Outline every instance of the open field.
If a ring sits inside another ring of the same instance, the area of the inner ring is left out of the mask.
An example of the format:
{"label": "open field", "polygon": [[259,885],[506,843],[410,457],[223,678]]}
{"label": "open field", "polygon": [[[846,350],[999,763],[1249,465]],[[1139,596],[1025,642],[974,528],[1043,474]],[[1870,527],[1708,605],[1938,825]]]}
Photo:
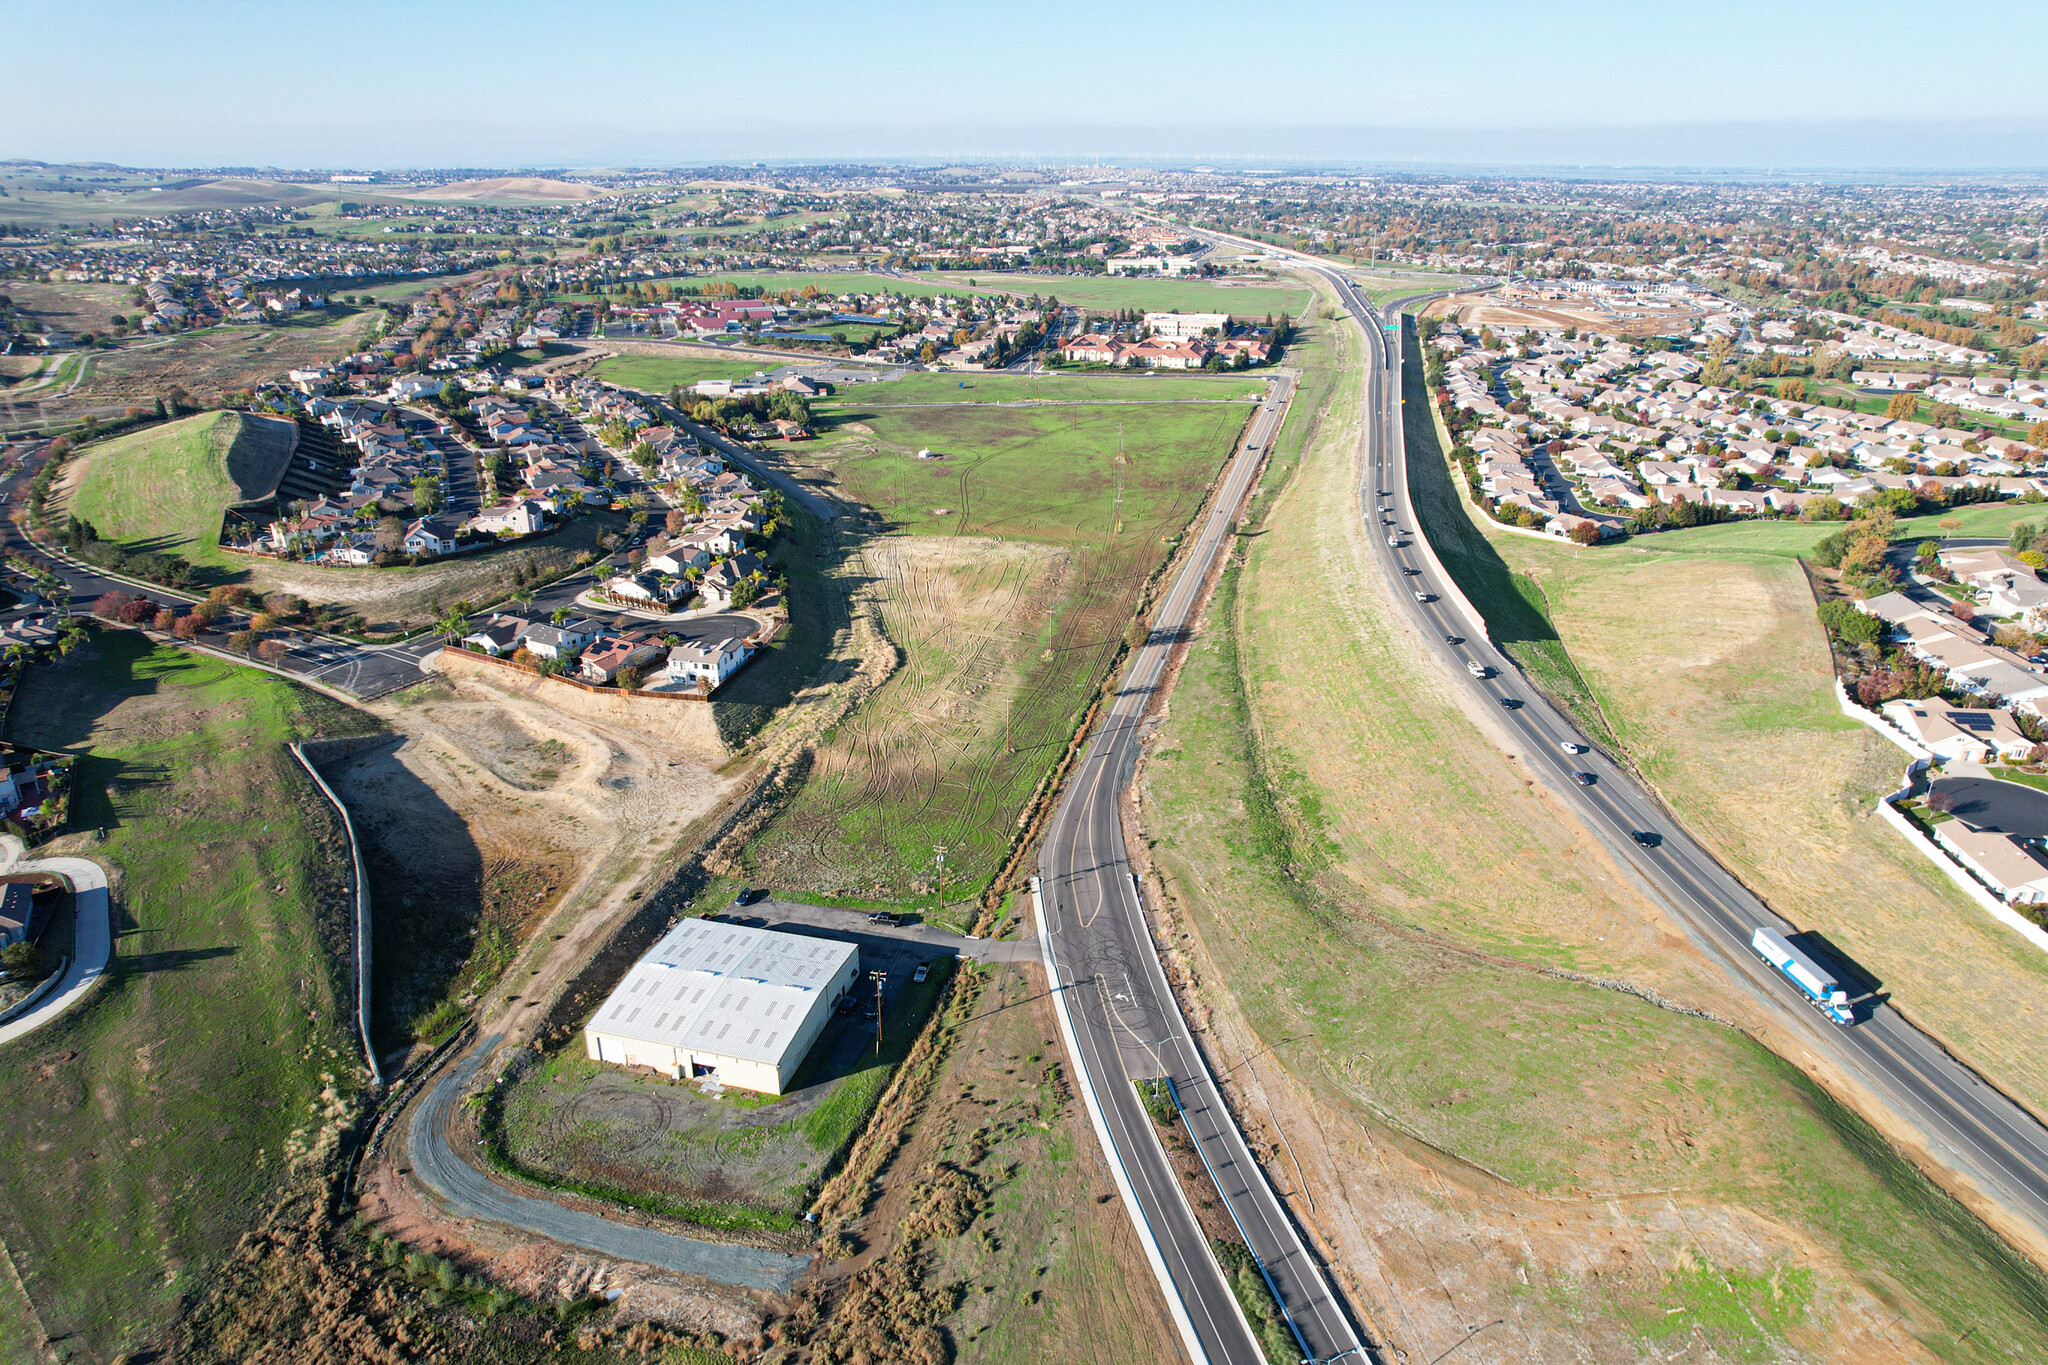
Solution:
{"label": "open field", "polygon": [[822,294],[893,293],[908,296],[1013,294],[1056,298],[1084,309],[1224,312],[1248,319],[1284,312],[1297,317],[1311,301],[1309,289],[1270,279],[1187,280],[1075,275],[1051,275],[962,272],[913,272],[902,276],[827,272],[733,273],[692,277],[687,283],[705,285],[720,281],[761,287],[772,294],[814,285]]}
{"label": "open field", "polygon": [[2040,1113],[2048,1110],[2048,957],[1987,917],[1891,829],[1870,816],[1877,794],[1897,788],[1906,755],[1836,708],[1829,654],[1801,568],[1788,558],[1736,551],[1665,556],[1657,538],[1584,555],[1503,537],[1502,557],[1544,585],[1554,620],[1632,761],[1715,854],[1793,923],[1826,936],[1880,983],[1898,1008],[1922,1023],[1956,1053]]}
{"label": "open field", "polygon": [[103,336],[112,326],[111,318],[118,314],[134,323],[144,308],[130,301],[130,286],[119,284],[84,283],[48,283],[10,278],[3,292],[12,299],[17,313],[23,316],[23,331],[62,331],[77,335],[89,332]]}
{"label": "open field", "polygon": [[74,423],[88,412],[111,417],[131,407],[148,409],[156,398],[182,387],[197,403],[212,404],[227,394],[277,378],[291,368],[328,362],[359,349],[374,315],[342,308],[325,314],[307,312],[279,325],[225,326],[162,337],[131,339],[114,348],[91,352],[89,376],[68,393],[39,390],[7,398],[0,406],[0,419],[10,430]]}
{"label": "open field", "polygon": [[331,1147],[353,1105],[361,1069],[348,1001],[346,856],[338,821],[282,745],[314,732],[361,733],[375,721],[270,675],[150,644],[132,631],[100,632],[83,658],[30,671],[13,715],[12,741],[80,752],[73,824],[107,836],[71,835],[52,849],[91,856],[110,867],[118,940],[109,974],[84,1006],[0,1054],[0,1085],[16,1100],[0,1110],[0,1232],[44,1323],[104,1360],[155,1340],[184,1300],[202,1294],[237,1239]]}
{"label": "open field", "polygon": [[145,428],[88,448],[73,461],[64,478],[72,490],[64,505],[68,513],[92,524],[103,538],[181,555],[194,565],[240,569],[245,559],[222,552],[218,543],[223,513],[230,504],[254,498],[275,487],[291,447],[294,427],[287,422],[220,410]]}
{"label": "open field", "polygon": [[657,394],[666,394],[675,386],[687,387],[702,379],[743,379],[772,366],[770,362],[752,358],[719,359],[714,357],[682,356],[674,358],[640,355],[615,356],[600,361],[589,370],[594,377],[619,385]]}
{"label": "open field", "polygon": [[1672,925],[1633,891],[1599,845],[1525,778],[1418,654],[1369,559],[1351,493],[1357,400],[1340,392],[1327,429],[1249,540],[1192,649],[1143,777],[1144,831],[1170,907],[1162,930],[1179,973],[1195,980],[1200,1019],[1277,1180],[1324,1238],[1371,1326],[1414,1359],[1625,1361],[1677,1353],[1724,1359],[2000,1360],[2048,1350],[2048,1284],[1802,1075],[1730,1027],[1544,970],[1563,966],[1725,1009],[1726,993]]}
{"label": "open field", "polygon": [[[1238,405],[1045,407],[866,407],[851,401],[834,406],[833,438],[780,452],[804,474],[871,512],[880,538],[861,543],[840,571],[866,583],[865,597],[900,656],[896,675],[825,737],[803,789],[748,852],[750,870],[767,881],[838,899],[903,903],[936,892],[934,845],[945,845],[947,895],[971,893],[995,872],[1024,803],[1058,757],[1123,639],[1141,588],[1199,504],[1250,411]],[[919,461],[914,452],[927,446],[948,458]],[[1118,465],[1119,425],[1126,454]]]}
{"label": "open field", "polygon": [[913,373],[888,381],[840,387],[831,397],[816,400],[812,410],[823,418],[838,421],[841,411],[873,404],[929,403],[934,404],[1086,401],[1151,402],[1193,399],[1218,400],[1241,399],[1264,394],[1266,381],[1256,372],[1230,375],[1174,374],[1149,370],[1135,374],[1041,375]]}

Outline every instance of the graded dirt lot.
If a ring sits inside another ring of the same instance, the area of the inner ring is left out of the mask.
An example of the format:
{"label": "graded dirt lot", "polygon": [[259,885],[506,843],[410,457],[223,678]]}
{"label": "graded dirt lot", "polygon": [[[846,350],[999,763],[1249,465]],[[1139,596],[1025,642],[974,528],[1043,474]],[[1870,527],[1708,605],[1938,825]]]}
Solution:
{"label": "graded dirt lot", "polygon": [[1355,395],[1341,391],[1319,441],[1244,544],[1193,646],[1141,778],[1145,840],[1169,918],[1161,926],[1209,1047],[1274,1176],[1324,1243],[1373,1329],[1412,1359],[1469,1361],[1699,1359],[2007,1360],[2048,1351],[2048,1282],[1801,1073],[1731,1026],[1645,997],[1728,1011],[1742,1006],[1580,826],[1528,781],[1411,640],[1363,541],[1354,495]]}
{"label": "graded dirt lot", "polygon": [[[542,921],[571,895],[606,908],[654,868],[678,830],[715,803],[729,782],[711,771],[722,755],[703,706],[645,704],[646,721],[627,711],[602,718],[580,715],[549,703],[554,693],[585,695],[557,685],[540,696],[540,679],[478,667],[401,692],[372,706],[403,739],[369,744],[323,763],[323,772],[350,809],[365,843],[374,903],[397,912],[377,917],[374,1015],[380,1049],[403,1050],[416,1035],[437,1036],[451,1029],[475,997],[487,992]],[[696,724],[694,734],[677,728],[679,720]]]}

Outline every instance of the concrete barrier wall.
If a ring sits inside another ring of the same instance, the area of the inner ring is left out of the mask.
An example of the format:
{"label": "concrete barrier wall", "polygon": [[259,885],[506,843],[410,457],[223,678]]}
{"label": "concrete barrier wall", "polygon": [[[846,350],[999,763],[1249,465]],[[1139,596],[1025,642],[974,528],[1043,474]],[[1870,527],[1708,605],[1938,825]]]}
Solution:
{"label": "concrete barrier wall", "polygon": [[382,1085],[382,1077],[370,1032],[372,964],[370,892],[359,842],[346,806],[323,779],[300,744],[291,744],[290,749],[294,757],[338,813],[343,824],[352,860],[354,895],[354,940],[356,964],[356,1010],[359,1035],[373,1083]]}

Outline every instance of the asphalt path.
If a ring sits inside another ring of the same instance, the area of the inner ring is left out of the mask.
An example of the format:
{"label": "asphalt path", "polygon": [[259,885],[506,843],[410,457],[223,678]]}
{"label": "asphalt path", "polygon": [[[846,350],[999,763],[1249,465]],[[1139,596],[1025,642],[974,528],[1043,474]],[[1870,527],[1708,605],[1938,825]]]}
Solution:
{"label": "asphalt path", "polygon": [[[1347,282],[1328,270],[1378,359],[1368,372],[1366,429],[1362,438],[1361,515],[1377,529],[1370,541],[1399,602],[1456,685],[1469,687],[1498,718],[1521,760],[1665,903],[1703,952],[1726,967],[1735,983],[1769,1006],[1794,1046],[1788,1055],[1821,1057],[1860,1084],[1898,1120],[1923,1134],[1935,1160],[1974,1185],[2035,1233],[2048,1238],[2048,1127],[1955,1059],[1873,993],[1855,1002],[1855,1025],[1835,1026],[1747,946],[1756,926],[1798,932],[1714,860],[1628,772],[1598,750],[1570,756],[1560,745],[1588,743],[1571,722],[1520,676],[1518,667],[1441,595],[1449,585],[1434,557],[1415,535],[1401,413],[1401,354],[1377,311]],[[1394,513],[1398,536],[1377,535],[1381,503]],[[1490,676],[1473,678],[1467,663],[1479,663]],[[1579,770],[1591,775],[1589,787],[1572,778]]]}
{"label": "asphalt path", "polygon": [[1190,1353],[1196,1360],[1262,1365],[1266,1358],[1250,1334],[1132,1084],[1136,1079],[1170,1076],[1184,1108],[1187,1130],[1210,1169],[1226,1205],[1268,1274],[1306,1357],[1323,1360],[1364,1349],[1360,1338],[1236,1125],[1186,1027],[1159,963],[1125,848],[1118,804],[1138,752],[1145,720],[1175,647],[1182,642],[1205,579],[1234,534],[1235,519],[1266,448],[1283,423],[1291,383],[1283,377],[1255,417],[1245,445],[1227,469],[1210,513],[1196,530],[1191,552],[1156,613],[1107,714],[1100,720],[1054,814],[1039,859],[1040,909],[1050,980],[1072,1025],[1074,1064],[1111,1164],[1129,1195],[1127,1209],[1142,1239],[1157,1249],[1152,1262]]}
{"label": "asphalt path", "polygon": [[744,1246],[707,1242],[635,1224],[611,1220],[546,1200],[518,1194],[490,1180],[456,1153],[446,1137],[449,1114],[483,1058],[495,1051],[499,1037],[486,1038],[435,1083],[413,1112],[408,1133],[408,1150],[415,1176],[463,1216],[496,1222],[620,1259],[776,1293],[787,1293],[811,1258]]}
{"label": "asphalt path", "polygon": [[2048,837],[2048,792],[2031,786],[1992,778],[1950,777],[1933,779],[1931,790],[1956,798],[1952,813],[1978,828],[1986,828],[2027,838]]}

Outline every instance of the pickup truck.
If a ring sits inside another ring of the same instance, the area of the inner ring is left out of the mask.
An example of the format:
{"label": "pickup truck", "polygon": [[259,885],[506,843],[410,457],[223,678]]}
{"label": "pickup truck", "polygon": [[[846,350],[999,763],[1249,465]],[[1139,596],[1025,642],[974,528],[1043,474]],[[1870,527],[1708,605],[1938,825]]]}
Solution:
{"label": "pickup truck", "polygon": [[1486,666],[1476,661],[1469,661],[1466,666],[1468,671],[1473,677],[1483,679],[1490,677],[1492,671]]}

